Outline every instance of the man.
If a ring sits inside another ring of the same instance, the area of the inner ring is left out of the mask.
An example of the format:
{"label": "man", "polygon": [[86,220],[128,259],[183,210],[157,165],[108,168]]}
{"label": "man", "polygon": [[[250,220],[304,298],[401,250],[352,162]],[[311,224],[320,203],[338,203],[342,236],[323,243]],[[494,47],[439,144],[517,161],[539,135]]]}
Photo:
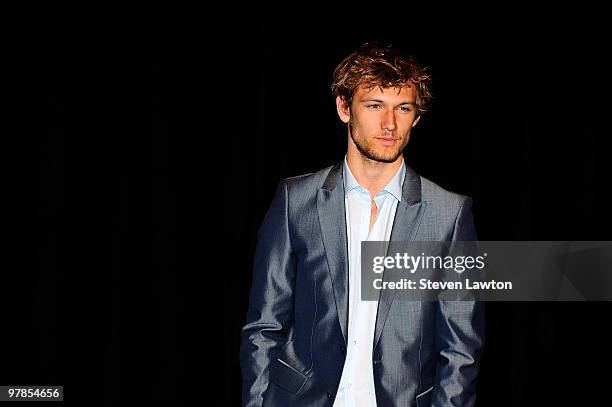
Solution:
{"label": "man", "polygon": [[248,315],[242,334],[241,363],[243,382],[243,402],[245,406],[379,406],[473,406],[475,399],[475,386],[483,344],[483,311],[480,303],[472,301],[444,301],[434,302],[394,301],[390,291],[381,291],[379,301],[362,301],[360,297],[360,241],[372,240],[415,241],[476,240],[470,198],[449,192],[417,174],[404,163],[402,153],[430,98],[429,77],[412,57],[403,57],[391,47],[366,44],[343,60],[335,70],[332,88],[339,117],[348,127],[348,149],[344,161],[316,173],[282,180],[259,232]]}

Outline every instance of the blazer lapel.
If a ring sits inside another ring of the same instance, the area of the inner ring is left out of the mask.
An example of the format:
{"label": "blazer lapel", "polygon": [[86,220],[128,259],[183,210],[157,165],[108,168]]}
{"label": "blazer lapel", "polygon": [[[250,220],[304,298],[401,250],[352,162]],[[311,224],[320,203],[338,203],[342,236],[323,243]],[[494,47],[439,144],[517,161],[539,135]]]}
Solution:
{"label": "blazer lapel", "polygon": [[344,189],[342,174],[342,161],[331,169],[323,185],[318,191],[317,206],[322,236],[333,287],[336,307],[342,333],[346,344],[347,337],[348,315],[348,257]]}
{"label": "blazer lapel", "polygon": [[[414,240],[426,206],[426,202],[421,202],[421,187],[420,176],[410,167],[406,165],[406,172],[402,189],[402,200],[398,203],[391,232],[391,241],[410,241]],[[388,314],[395,295],[395,290],[381,290],[379,301],[375,328],[374,345],[374,350],[379,340]],[[387,270],[383,271],[383,280],[386,281]]]}

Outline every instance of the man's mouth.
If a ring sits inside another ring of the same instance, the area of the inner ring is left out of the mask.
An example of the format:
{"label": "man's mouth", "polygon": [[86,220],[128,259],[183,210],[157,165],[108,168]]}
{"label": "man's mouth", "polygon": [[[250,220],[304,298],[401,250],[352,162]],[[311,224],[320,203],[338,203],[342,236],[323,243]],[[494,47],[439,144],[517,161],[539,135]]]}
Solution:
{"label": "man's mouth", "polygon": [[395,144],[398,140],[398,139],[390,137],[389,138],[385,137],[376,137],[377,140],[382,144],[386,146],[391,146]]}

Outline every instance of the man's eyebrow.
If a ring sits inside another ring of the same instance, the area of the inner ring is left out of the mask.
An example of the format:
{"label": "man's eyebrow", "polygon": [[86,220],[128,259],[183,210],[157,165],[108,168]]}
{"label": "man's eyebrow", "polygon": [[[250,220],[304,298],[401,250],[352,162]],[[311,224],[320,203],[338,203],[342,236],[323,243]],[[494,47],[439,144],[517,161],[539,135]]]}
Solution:
{"label": "man's eyebrow", "polygon": [[[366,98],[361,100],[362,104],[364,102],[370,102],[385,103],[385,101],[381,99],[379,99],[375,97],[369,97],[371,98]],[[399,102],[398,106],[405,105],[415,105],[415,102],[411,101],[405,101],[400,103]]]}

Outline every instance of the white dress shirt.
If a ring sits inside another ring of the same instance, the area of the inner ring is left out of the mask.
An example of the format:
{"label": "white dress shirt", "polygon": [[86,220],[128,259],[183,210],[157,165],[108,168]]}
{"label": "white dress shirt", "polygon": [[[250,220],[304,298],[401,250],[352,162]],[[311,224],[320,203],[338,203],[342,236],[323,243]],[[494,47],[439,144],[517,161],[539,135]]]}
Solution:
{"label": "white dress shirt", "polygon": [[378,211],[375,221],[370,231],[371,202],[370,191],[359,184],[350,171],[345,157],[343,169],[348,247],[349,289],[348,340],[346,358],[338,390],[333,407],[376,407],[375,391],[373,377],[373,343],[378,301],[361,301],[361,241],[386,241],[390,239],[393,222],[398,202],[400,201],[403,182],[406,170],[403,162],[395,175],[385,187],[379,191],[374,198]]}

